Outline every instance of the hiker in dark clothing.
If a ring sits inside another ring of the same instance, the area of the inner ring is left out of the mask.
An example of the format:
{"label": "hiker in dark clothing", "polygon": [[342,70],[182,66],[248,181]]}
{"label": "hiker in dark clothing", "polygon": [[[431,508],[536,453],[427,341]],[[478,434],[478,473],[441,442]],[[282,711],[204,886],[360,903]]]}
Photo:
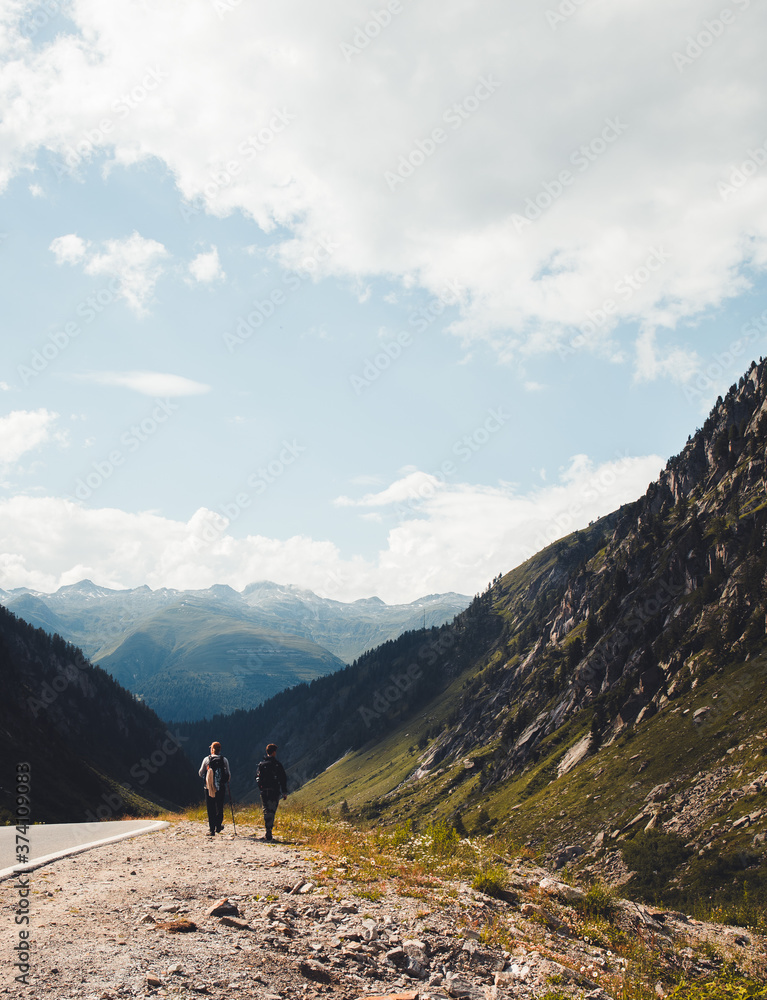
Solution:
{"label": "hiker in dark clothing", "polygon": [[266,748],[266,756],[259,764],[255,779],[261,796],[264,816],[264,822],[266,833],[264,838],[268,841],[273,841],[272,830],[280,798],[287,799],[287,778],[283,766],[276,758],[277,746],[271,742]]}
{"label": "hiker in dark clothing", "polygon": [[199,776],[205,779],[205,792],[207,811],[211,837],[223,831],[223,817],[226,792],[231,776],[228,759],[220,754],[221,744],[216,740],[210,747],[210,754],[203,759],[199,772]]}

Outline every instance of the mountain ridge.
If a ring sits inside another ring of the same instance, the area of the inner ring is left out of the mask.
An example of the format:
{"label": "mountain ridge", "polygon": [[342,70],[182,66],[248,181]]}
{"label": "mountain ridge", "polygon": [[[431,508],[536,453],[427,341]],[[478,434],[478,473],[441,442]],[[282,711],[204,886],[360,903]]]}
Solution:
{"label": "mountain ridge", "polygon": [[166,606],[141,622],[100,657],[100,665],[119,681],[138,695],[165,719],[175,721],[200,717],[213,711],[229,711],[256,705],[287,686],[335,671],[343,666],[343,661],[315,643],[300,636],[254,626],[245,611],[237,605],[212,606],[210,602],[186,595],[184,599]]}
{"label": "mountain ridge", "polygon": [[[303,619],[294,625],[293,632],[315,641],[340,658],[354,659],[362,650],[360,642],[371,641],[377,632],[382,634],[381,642],[390,637],[393,630],[403,630],[425,613],[429,622],[447,620],[469,603],[470,597],[452,592],[427,595],[405,604],[388,604],[377,597],[362,598],[352,602],[343,602],[321,597],[304,588],[265,581],[252,582],[238,592],[224,583],[197,590],[179,590],[164,587],[153,590],[145,584],[135,588],[117,589],[102,587],[85,578],[49,593],[26,587],[0,590],[0,601],[11,610],[21,602],[31,599],[42,603],[72,634],[67,636],[95,659],[113,650],[113,636],[126,632],[144,616],[153,614],[158,608],[189,598],[202,599],[209,596],[213,601],[247,607],[264,622],[288,622],[286,615],[280,616],[280,606],[286,605],[303,612]],[[330,627],[337,619],[348,626],[363,610],[382,611],[382,620],[370,620],[368,629],[356,641],[344,632],[335,637],[329,627],[310,635],[312,623],[317,621],[317,608],[323,611]],[[100,599],[117,605],[113,617],[119,618],[119,626],[110,619],[110,627],[100,631],[86,628],[78,618],[78,597],[91,609],[93,600]],[[40,624],[32,617],[32,624]]]}

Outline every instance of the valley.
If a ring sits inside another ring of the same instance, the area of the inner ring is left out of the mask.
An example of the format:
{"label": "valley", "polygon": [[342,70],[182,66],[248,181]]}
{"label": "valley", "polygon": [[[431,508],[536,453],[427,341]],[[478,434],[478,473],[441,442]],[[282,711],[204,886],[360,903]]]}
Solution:
{"label": "valley", "polygon": [[64,636],[167,720],[188,721],[255,706],[282,690],[338,670],[365,651],[410,629],[447,622],[471,600],[458,594],[430,595],[406,605],[387,605],[376,597],[345,603],[321,598],[307,590],[265,582],[251,584],[240,593],[220,584],[202,591],[151,590],[146,586],[128,590],[110,590],[85,580],[50,594],[21,590],[0,593],[0,602],[25,620],[51,634]]}
{"label": "valley", "polygon": [[[509,835],[553,864],[633,884],[637,893],[686,905],[701,895],[731,907],[767,904],[764,862],[767,827],[767,713],[764,709],[767,577],[767,369],[762,361],[735,385],[643,497],[546,548],[493,583],[448,625],[408,634],[362,656],[351,668],[280,694],[255,711],[212,721],[248,774],[262,743],[276,741],[304,800],[375,823],[446,821],[469,833]],[[647,867],[658,850],[671,858],[666,866]],[[184,731],[199,743],[203,730],[192,723]],[[245,781],[237,794],[252,795]]]}

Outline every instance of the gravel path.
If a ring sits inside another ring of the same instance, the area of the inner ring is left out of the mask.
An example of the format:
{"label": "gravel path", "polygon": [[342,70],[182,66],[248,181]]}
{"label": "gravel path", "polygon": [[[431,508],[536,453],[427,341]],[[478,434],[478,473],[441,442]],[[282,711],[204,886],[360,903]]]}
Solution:
{"label": "gravel path", "polygon": [[[147,982],[147,976],[161,980],[170,996],[270,996],[269,982],[282,985],[286,978],[283,960],[275,962],[274,972],[244,992],[243,987],[252,982],[264,956],[262,944],[253,932],[222,925],[220,918],[205,915],[212,905],[226,895],[248,916],[264,909],[256,897],[279,897],[310,871],[310,863],[291,846],[260,841],[253,830],[238,830],[238,835],[205,836],[207,825],[181,822],[168,829],[62,860],[28,874],[30,892],[29,927],[31,943],[29,985],[22,993],[28,998],[99,998],[147,995],[157,989]],[[5,925],[0,956],[6,993],[22,996],[15,977],[13,948],[18,942],[15,923],[19,892],[16,882],[7,881],[1,884]],[[181,933],[160,927],[184,917],[195,924],[196,931]]]}
{"label": "gravel path", "polygon": [[[205,836],[207,825],[181,821],[159,832],[102,847],[29,873],[29,911],[23,906],[17,881],[1,882],[3,931],[0,936],[1,994],[38,1000],[114,1000],[147,996],[263,1000],[324,996],[353,1000],[382,996],[423,1000],[529,998],[543,994],[555,981],[569,996],[608,1000],[624,967],[609,950],[583,941],[568,923],[567,887],[546,878],[542,869],[512,877],[518,896],[516,903],[496,901],[457,883],[448,904],[431,907],[422,899],[387,894],[375,903],[354,897],[352,887],[339,882],[332,895],[312,881],[317,854],[294,844],[262,841],[262,830],[238,826],[238,835]],[[649,934],[664,938],[678,917],[686,945],[711,929],[670,914],[661,925],[630,904],[629,920],[653,924]],[[513,931],[504,949],[485,944],[480,931],[501,915]],[[27,983],[15,982],[19,930],[28,927],[31,946]],[[726,944],[738,955],[764,956],[763,941],[732,931]],[[28,912],[29,924],[16,925],[15,914]],[[716,928],[718,937],[726,941],[725,928]]]}

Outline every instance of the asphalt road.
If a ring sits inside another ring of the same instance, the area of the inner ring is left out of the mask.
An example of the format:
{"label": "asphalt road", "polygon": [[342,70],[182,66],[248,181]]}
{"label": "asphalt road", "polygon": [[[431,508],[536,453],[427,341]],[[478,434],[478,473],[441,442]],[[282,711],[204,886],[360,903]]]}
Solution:
{"label": "asphalt road", "polygon": [[[24,868],[32,868],[61,857],[97,847],[105,842],[113,842],[163,828],[168,823],[148,820],[130,820],[89,823],[37,825],[29,827],[26,834],[19,834],[19,843],[23,843],[22,837],[29,838],[29,864]],[[17,865],[16,850],[17,828],[4,826],[0,830],[0,878],[12,876],[14,869]]]}

